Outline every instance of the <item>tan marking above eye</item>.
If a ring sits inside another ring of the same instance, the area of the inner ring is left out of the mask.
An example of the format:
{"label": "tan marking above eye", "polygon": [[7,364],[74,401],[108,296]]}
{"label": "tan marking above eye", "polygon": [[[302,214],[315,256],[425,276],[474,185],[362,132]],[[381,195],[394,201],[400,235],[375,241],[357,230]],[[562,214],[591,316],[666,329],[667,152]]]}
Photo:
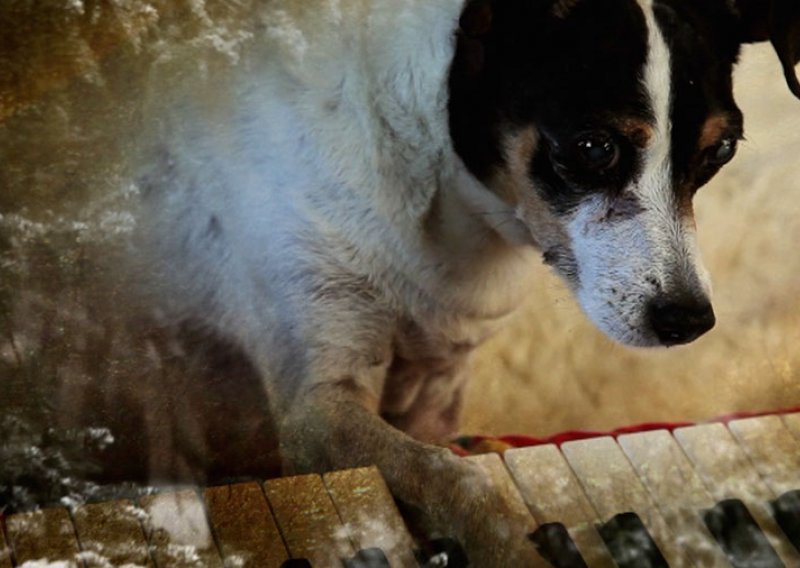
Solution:
{"label": "tan marking above eye", "polygon": [[622,118],[616,125],[620,132],[628,138],[635,147],[642,148],[647,147],[654,134],[654,127],[648,122],[638,118]]}
{"label": "tan marking above eye", "polygon": [[543,251],[556,247],[571,249],[571,240],[565,228],[563,219],[554,213],[551,208],[534,185],[530,175],[530,166],[538,146],[540,136],[536,128],[528,127],[514,130],[510,128],[502,143],[504,162],[503,166],[497,169],[488,184],[490,188],[503,202],[514,208],[515,214],[524,225],[527,239],[532,239],[534,244]]}
{"label": "tan marking above eye", "polygon": [[716,114],[707,118],[701,129],[698,144],[698,150],[701,152],[719,143],[730,129],[730,120],[726,114]]}
{"label": "tan marking above eye", "polygon": [[524,194],[529,191],[529,168],[538,144],[539,135],[535,129],[531,127],[519,130],[507,136],[503,143],[505,162],[504,166],[500,171],[496,172],[491,186],[497,195],[504,201],[509,204],[515,205],[519,204]]}

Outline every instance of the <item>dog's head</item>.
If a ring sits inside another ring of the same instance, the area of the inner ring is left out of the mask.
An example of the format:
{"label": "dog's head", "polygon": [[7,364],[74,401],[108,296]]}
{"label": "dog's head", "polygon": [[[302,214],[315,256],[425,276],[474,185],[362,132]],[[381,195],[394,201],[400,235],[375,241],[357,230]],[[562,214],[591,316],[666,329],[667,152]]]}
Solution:
{"label": "dog's head", "polygon": [[791,90],[800,97],[794,66],[800,58],[800,2],[796,0],[471,0],[462,15],[456,54],[450,77],[450,131],[457,152],[473,175],[493,194],[494,211],[485,212],[505,238],[530,241],[541,249],[545,260],[569,283],[589,317],[606,333],[624,343],[643,346],[681,344],[694,340],[715,325],[708,278],[697,251],[692,201],[696,191],[733,158],[743,133],[742,115],[733,99],[731,73],[742,43],[770,39],[780,56]]}

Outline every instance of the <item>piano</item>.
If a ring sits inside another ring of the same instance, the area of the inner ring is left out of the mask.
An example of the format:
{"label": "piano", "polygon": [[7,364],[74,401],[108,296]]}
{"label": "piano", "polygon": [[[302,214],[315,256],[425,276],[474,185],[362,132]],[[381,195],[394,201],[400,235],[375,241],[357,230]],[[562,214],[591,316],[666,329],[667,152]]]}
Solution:
{"label": "piano", "polygon": [[[464,457],[477,463],[512,504],[529,514],[530,544],[538,549],[542,566],[571,567],[800,567],[800,412],[584,439],[506,450],[502,457],[496,453]],[[45,559],[59,566],[240,567],[295,568],[303,567],[388,568],[470,565],[459,543],[445,533],[421,534],[408,527],[375,467],[206,488],[165,491],[136,499],[18,513],[0,519],[0,568],[10,568]]]}

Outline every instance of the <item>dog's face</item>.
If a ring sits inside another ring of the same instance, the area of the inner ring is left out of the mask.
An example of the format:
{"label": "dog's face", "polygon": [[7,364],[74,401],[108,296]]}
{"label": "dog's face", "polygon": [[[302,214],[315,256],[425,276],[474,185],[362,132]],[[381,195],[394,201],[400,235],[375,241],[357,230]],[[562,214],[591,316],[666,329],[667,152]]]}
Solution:
{"label": "dog's face", "polygon": [[[589,317],[612,338],[635,346],[672,345],[690,342],[713,327],[715,320],[710,301],[710,283],[697,251],[692,202],[694,194],[733,158],[743,133],[742,116],[733,99],[731,75],[742,41],[761,38],[757,30],[770,26],[768,10],[722,0],[474,0],[464,12],[451,78],[450,123],[454,147],[472,173],[498,198],[499,210],[490,212],[502,234],[511,239],[528,239],[541,249],[545,260],[569,283]],[[780,54],[789,70],[796,59],[793,52]],[[792,34],[792,26],[784,25],[777,33]],[[784,8],[797,20],[797,8]]]}

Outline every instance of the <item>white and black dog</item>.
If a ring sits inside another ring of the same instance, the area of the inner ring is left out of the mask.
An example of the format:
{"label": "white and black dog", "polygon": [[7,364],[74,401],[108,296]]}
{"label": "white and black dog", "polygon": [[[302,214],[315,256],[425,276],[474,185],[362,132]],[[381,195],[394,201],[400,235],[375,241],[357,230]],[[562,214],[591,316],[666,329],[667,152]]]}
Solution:
{"label": "white and black dog", "polygon": [[174,321],[193,320],[239,344],[263,376],[287,471],[308,472],[377,464],[395,496],[455,531],[476,566],[524,566],[536,563],[536,554],[509,510],[506,523],[485,523],[486,511],[506,512],[504,501],[481,482],[471,466],[436,445],[456,432],[469,353],[498,328],[537,284],[531,268],[543,259],[565,279],[587,314],[608,336],[632,346],[671,346],[692,341],[715,325],[709,282],[696,248],[692,195],[732,158],[743,133],[742,117],[732,97],[731,73],[742,42],[772,39],[795,95],[800,93],[793,67],[800,57],[800,3],[795,0],[464,0],[266,0],[259,9],[257,33],[230,81],[232,97],[213,117],[193,109],[189,101],[161,120],[165,133],[143,179],[144,202],[139,243],[156,278],[161,313]]}

